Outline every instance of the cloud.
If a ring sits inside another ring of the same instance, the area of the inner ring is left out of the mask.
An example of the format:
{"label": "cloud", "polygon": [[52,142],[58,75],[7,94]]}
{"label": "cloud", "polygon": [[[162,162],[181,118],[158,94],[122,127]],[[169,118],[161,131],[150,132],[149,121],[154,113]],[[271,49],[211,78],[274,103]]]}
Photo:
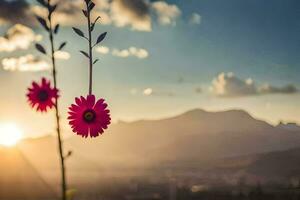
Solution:
{"label": "cloud", "polygon": [[148,57],[149,55],[148,51],[147,50],[134,47],[129,47],[131,48],[121,50],[119,49],[113,49],[112,54],[114,56],[125,58],[132,56],[130,57],[136,57],[140,59],[144,59]]}
{"label": "cloud", "polygon": [[[81,14],[80,9],[81,4],[78,3],[78,1],[62,1],[56,11],[55,15],[53,15],[53,23],[55,24],[59,23],[62,25],[68,26],[76,24],[82,24],[85,22],[84,19]],[[41,16],[45,18],[47,17],[47,9],[37,4],[38,5],[32,5],[30,8],[31,12],[35,14],[36,15]]]}
{"label": "cloud", "polygon": [[141,59],[147,58],[149,55],[148,51],[144,49],[139,49],[135,47],[130,47],[129,49],[130,55],[134,56]]}
{"label": "cloud", "polygon": [[146,96],[149,96],[153,94],[153,89],[151,88],[147,88],[143,90],[143,94]]}
{"label": "cloud", "polygon": [[24,0],[12,0],[14,1],[8,0],[1,0],[0,3],[0,20],[1,22],[6,24],[9,23],[14,24],[19,23],[26,24],[30,23],[33,19],[32,15],[30,15],[29,11],[30,5]]}
{"label": "cloud", "polygon": [[[105,25],[113,25],[117,27],[128,27],[132,30],[141,31],[146,31],[148,32],[152,30],[153,19],[157,19],[160,25],[176,25],[176,21],[181,14],[181,11],[175,4],[171,5],[164,1],[158,1],[154,2],[147,0],[95,0],[96,6],[92,14],[92,18],[96,18],[97,16],[101,16],[100,24]],[[28,4],[26,0],[4,0],[0,2],[0,23],[12,23],[10,24],[20,23],[32,26],[36,26],[38,24],[33,14],[47,17],[47,10],[38,4]],[[68,26],[81,25],[86,23],[86,19],[82,15],[82,10],[85,6],[84,1],[80,0],[61,1],[56,0],[52,3],[59,1],[59,6],[53,18],[54,23],[59,23],[62,25]]]}
{"label": "cloud", "polygon": [[288,85],[283,87],[277,87],[271,86],[267,84],[262,86],[257,86],[251,78],[246,79],[244,80],[235,76],[233,73],[221,73],[213,80],[211,88],[210,88],[213,93],[217,96],[222,97],[237,97],[253,95],[273,94],[277,93],[286,94],[290,94],[295,93],[298,91],[296,87],[292,85]]}
{"label": "cloud", "polygon": [[176,95],[172,92],[163,91],[155,90],[152,88],[145,88],[143,91],[143,95],[146,96],[163,96],[172,97]]}
{"label": "cloud", "polygon": [[130,94],[134,96],[138,95],[149,96],[147,97],[154,96],[159,96],[164,97],[162,96],[168,97],[172,97],[176,95],[172,92],[165,91],[159,90],[154,89],[150,87],[147,88],[141,89],[133,88],[132,87],[129,91]]}
{"label": "cloud", "polygon": [[46,62],[37,57],[34,56],[30,54],[28,54],[28,55],[15,58],[4,58],[2,61],[2,65],[4,70],[9,71],[18,71],[22,72],[33,71],[33,72],[40,71],[48,70],[50,69],[50,65]]}
{"label": "cloud", "polygon": [[111,11],[110,9],[111,18],[114,23],[117,27],[121,27],[130,26],[133,30],[144,31],[151,31],[151,19],[149,6],[147,2],[143,0],[113,0],[111,6]]}
{"label": "cloud", "polygon": [[54,55],[56,59],[65,60],[69,60],[71,56],[68,52],[64,51],[56,51]]}
{"label": "cloud", "polygon": [[104,46],[99,46],[101,47],[97,47],[96,50],[98,52],[101,54],[107,54],[111,51],[110,50],[108,47]]}
{"label": "cloud", "polygon": [[125,58],[130,56],[130,54],[128,50],[126,49],[123,50],[115,49],[112,51],[112,55],[115,56]]}
{"label": "cloud", "polygon": [[[95,10],[93,18],[99,15],[101,16],[101,24],[107,25],[112,24],[118,27],[129,27],[133,30],[140,31],[146,31],[148,32],[152,30],[152,16],[156,15],[158,22],[162,25],[176,25],[176,20],[181,14],[181,10],[175,5],[171,5],[165,2],[161,1],[151,3],[150,1],[144,0],[98,0],[94,2],[96,2],[97,6]],[[83,6],[82,1],[66,1],[61,4],[59,9],[55,17],[57,22],[59,22],[65,25],[71,25],[85,23],[84,19],[81,15],[81,10]],[[35,13],[40,15],[46,12],[39,6],[36,5],[31,7],[31,10]]]}
{"label": "cloud", "polygon": [[218,96],[227,96],[229,97],[242,96],[257,94],[256,87],[251,79],[243,80],[237,77],[232,73],[222,73],[218,75],[218,77],[213,80],[212,85],[212,91]]}
{"label": "cloud", "polygon": [[157,1],[153,3],[152,2],[152,7],[158,18],[158,22],[162,25],[171,25],[175,26],[176,24],[176,19],[181,15],[181,11],[175,4],[171,5],[164,1]]}
{"label": "cloud", "polygon": [[[96,6],[92,14],[92,18],[96,18],[97,16],[101,16],[100,24],[107,25],[112,24],[118,27],[129,27],[133,30],[142,31],[151,31],[152,24],[150,12],[149,5],[146,1],[142,0],[115,0],[111,1],[107,0],[95,0]],[[86,23],[85,19],[82,15],[82,10],[85,6],[82,1],[75,0],[73,1],[63,1],[57,11],[54,17],[55,24],[58,22],[64,25],[75,25],[82,24]],[[33,13],[44,16],[46,12],[45,9],[38,5],[33,5],[31,9]]]}
{"label": "cloud", "polygon": [[98,11],[94,13],[94,17],[92,18],[95,18],[99,16],[101,16],[101,20],[100,20],[102,25],[108,25],[112,24],[112,20],[108,13],[103,11]]}
{"label": "cloud", "polygon": [[33,42],[38,41],[42,39],[42,35],[36,35],[31,28],[25,26],[20,24],[16,24],[8,30],[4,37],[0,37],[0,52],[10,52],[14,51],[18,49],[24,49],[22,50],[28,49]]}
{"label": "cloud", "polygon": [[201,23],[201,19],[202,17],[197,13],[192,13],[192,14],[189,19],[189,23],[193,25],[200,25]]}
{"label": "cloud", "polygon": [[[78,0],[73,0],[71,1],[61,1],[59,2],[59,6],[55,13],[53,17],[53,22],[54,24],[59,23],[66,26],[81,25],[86,23],[86,18],[83,17],[81,9],[82,10],[85,6],[84,1]],[[102,25],[106,25],[111,24],[111,20],[109,15],[108,14],[107,9],[110,5],[108,1],[106,0],[97,0],[94,2],[98,5],[97,6],[92,13],[92,18],[97,18],[95,17],[101,16],[101,20],[100,20]],[[40,16],[47,17],[47,10],[43,7],[37,4],[30,6],[30,12]]]}
{"label": "cloud", "polygon": [[98,7],[102,10],[109,10],[110,8],[110,2],[112,1],[108,0],[97,0],[93,1],[97,4],[97,8]]}
{"label": "cloud", "polygon": [[298,91],[298,90],[295,86],[290,84],[291,85],[287,85],[282,87],[278,87],[272,86],[268,84],[266,84],[258,88],[259,92],[259,93],[264,94],[272,94],[277,93],[288,94],[297,93]]}

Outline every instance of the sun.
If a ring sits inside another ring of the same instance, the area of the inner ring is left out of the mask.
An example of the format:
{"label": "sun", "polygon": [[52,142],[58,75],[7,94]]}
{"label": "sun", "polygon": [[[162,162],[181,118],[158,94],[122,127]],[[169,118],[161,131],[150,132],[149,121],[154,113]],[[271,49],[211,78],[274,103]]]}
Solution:
{"label": "sun", "polygon": [[15,124],[11,123],[7,123],[1,124],[0,122],[0,145],[6,146],[7,147],[11,147],[16,145],[21,139],[23,134],[21,130]]}

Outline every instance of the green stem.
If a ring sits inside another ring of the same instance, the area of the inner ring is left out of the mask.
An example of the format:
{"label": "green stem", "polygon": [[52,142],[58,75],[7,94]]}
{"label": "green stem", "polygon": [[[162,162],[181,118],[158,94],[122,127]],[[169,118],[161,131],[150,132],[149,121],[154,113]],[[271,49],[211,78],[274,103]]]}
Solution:
{"label": "green stem", "polygon": [[[62,200],[66,200],[66,194],[67,186],[66,182],[65,163],[63,149],[63,144],[61,136],[60,121],[59,111],[58,104],[58,100],[59,99],[55,98],[55,113],[56,121],[57,129],[56,127],[58,142],[58,147],[60,160],[61,168],[62,183],[61,184],[61,196]],[[57,89],[56,67],[55,54],[54,42],[52,26],[52,18],[50,13],[49,18],[49,37],[51,45],[51,57],[53,69],[52,67],[52,73],[54,84],[54,88]],[[50,5],[50,0],[48,0],[48,4]]]}
{"label": "green stem", "polygon": [[87,9],[88,17],[87,15],[88,23],[88,33],[89,49],[89,95],[93,94],[92,93],[92,89],[93,75],[93,56],[92,47],[93,49],[92,45],[91,24],[90,12],[89,8],[89,4],[87,2]]}

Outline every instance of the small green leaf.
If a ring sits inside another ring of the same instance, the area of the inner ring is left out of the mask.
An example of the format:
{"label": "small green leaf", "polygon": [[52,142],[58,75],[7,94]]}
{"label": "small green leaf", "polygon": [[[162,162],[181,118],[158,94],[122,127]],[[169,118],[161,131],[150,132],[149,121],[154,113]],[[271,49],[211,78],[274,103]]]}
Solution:
{"label": "small green leaf", "polygon": [[96,59],[93,63],[94,64],[96,64],[99,60],[100,59]]}
{"label": "small green leaf", "polygon": [[46,20],[39,16],[36,16],[37,19],[42,26],[48,31],[50,30],[47,24]]}
{"label": "small green leaf", "polygon": [[103,41],[106,36],[107,32],[105,32],[100,35],[99,36],[97,40],[96,44],[98,44]]}
{"label": "small green leaf", "polygon": [[90,11],[95,7],[95,3],[91,2],[88,7],[89,11]]}
{"label": "small green leaf", "polygon": [[94,23],[95,23],[102,17],[99,16],[95,19]]}
{"label": "small green leaf", "polygon": [[92,23],[91,26],[91,31],[93,31],[95,26],[95,23]]}
{"label": "small green leaf", "polygon": [[86,10],[82,10],[83,13],[85,17],[88,17],[88,14]]}
{"label": "small green leaf", "polygon": [[57,34],[59,30],[60,26],[61,25],[57,24],[54,29],[54,33]]}
{"label": "small green leaf", "polygon": [[63,44],[62,42],[58,49],[59,50],[61,50],[66,46],[67,42],[63,42]]}
{"label": "small green leaf", "polygon": [[85,37],[84,33],[79,29],[74,27],[72,27],[75,33],[81,37]]}
{"label": "small green leaf", "polygon": [[99,15],[92,24],[91,29],[91,31],[93,31],[96,23],[101,17]]}
{"label": "small green leaf", "polygon": [[57,6],[57,3],[56,5],[50,6],[49,7],[49,12],[52,13],[56,10]]}
{"label": "small green leaf", "polygon": [[70,157],[70,155],[71,157],[73,153],[70,149],[68,152],[64,157],[66,159]]}
{"label": "small green leaf", "polygon": [[46,55],[47,53],[44,47],[40,44],[36,43],[35,46],[36,49],[41,53]]}
{"label": "small green leaf", "polygon": [[89,4],[91,1],[92,0],[85,0],[86,4]]}
{"label": "small green leaf", "polygon": [[82,54],[88,58],[89,58],[88,52],[87,54],[85,51],[80,51]]}

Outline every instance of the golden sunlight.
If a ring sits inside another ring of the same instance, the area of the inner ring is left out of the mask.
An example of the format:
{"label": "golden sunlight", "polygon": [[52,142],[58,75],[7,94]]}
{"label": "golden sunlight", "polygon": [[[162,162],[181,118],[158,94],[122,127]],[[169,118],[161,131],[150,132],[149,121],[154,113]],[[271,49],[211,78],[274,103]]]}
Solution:
{"label": "golden sunlight", "polygon": [[5,147],[10,147],[16,145],[21,139],[23,134],[21,130],[18,127],[18,126],[12,123],[0,123],[0,145],[7,146]]}

